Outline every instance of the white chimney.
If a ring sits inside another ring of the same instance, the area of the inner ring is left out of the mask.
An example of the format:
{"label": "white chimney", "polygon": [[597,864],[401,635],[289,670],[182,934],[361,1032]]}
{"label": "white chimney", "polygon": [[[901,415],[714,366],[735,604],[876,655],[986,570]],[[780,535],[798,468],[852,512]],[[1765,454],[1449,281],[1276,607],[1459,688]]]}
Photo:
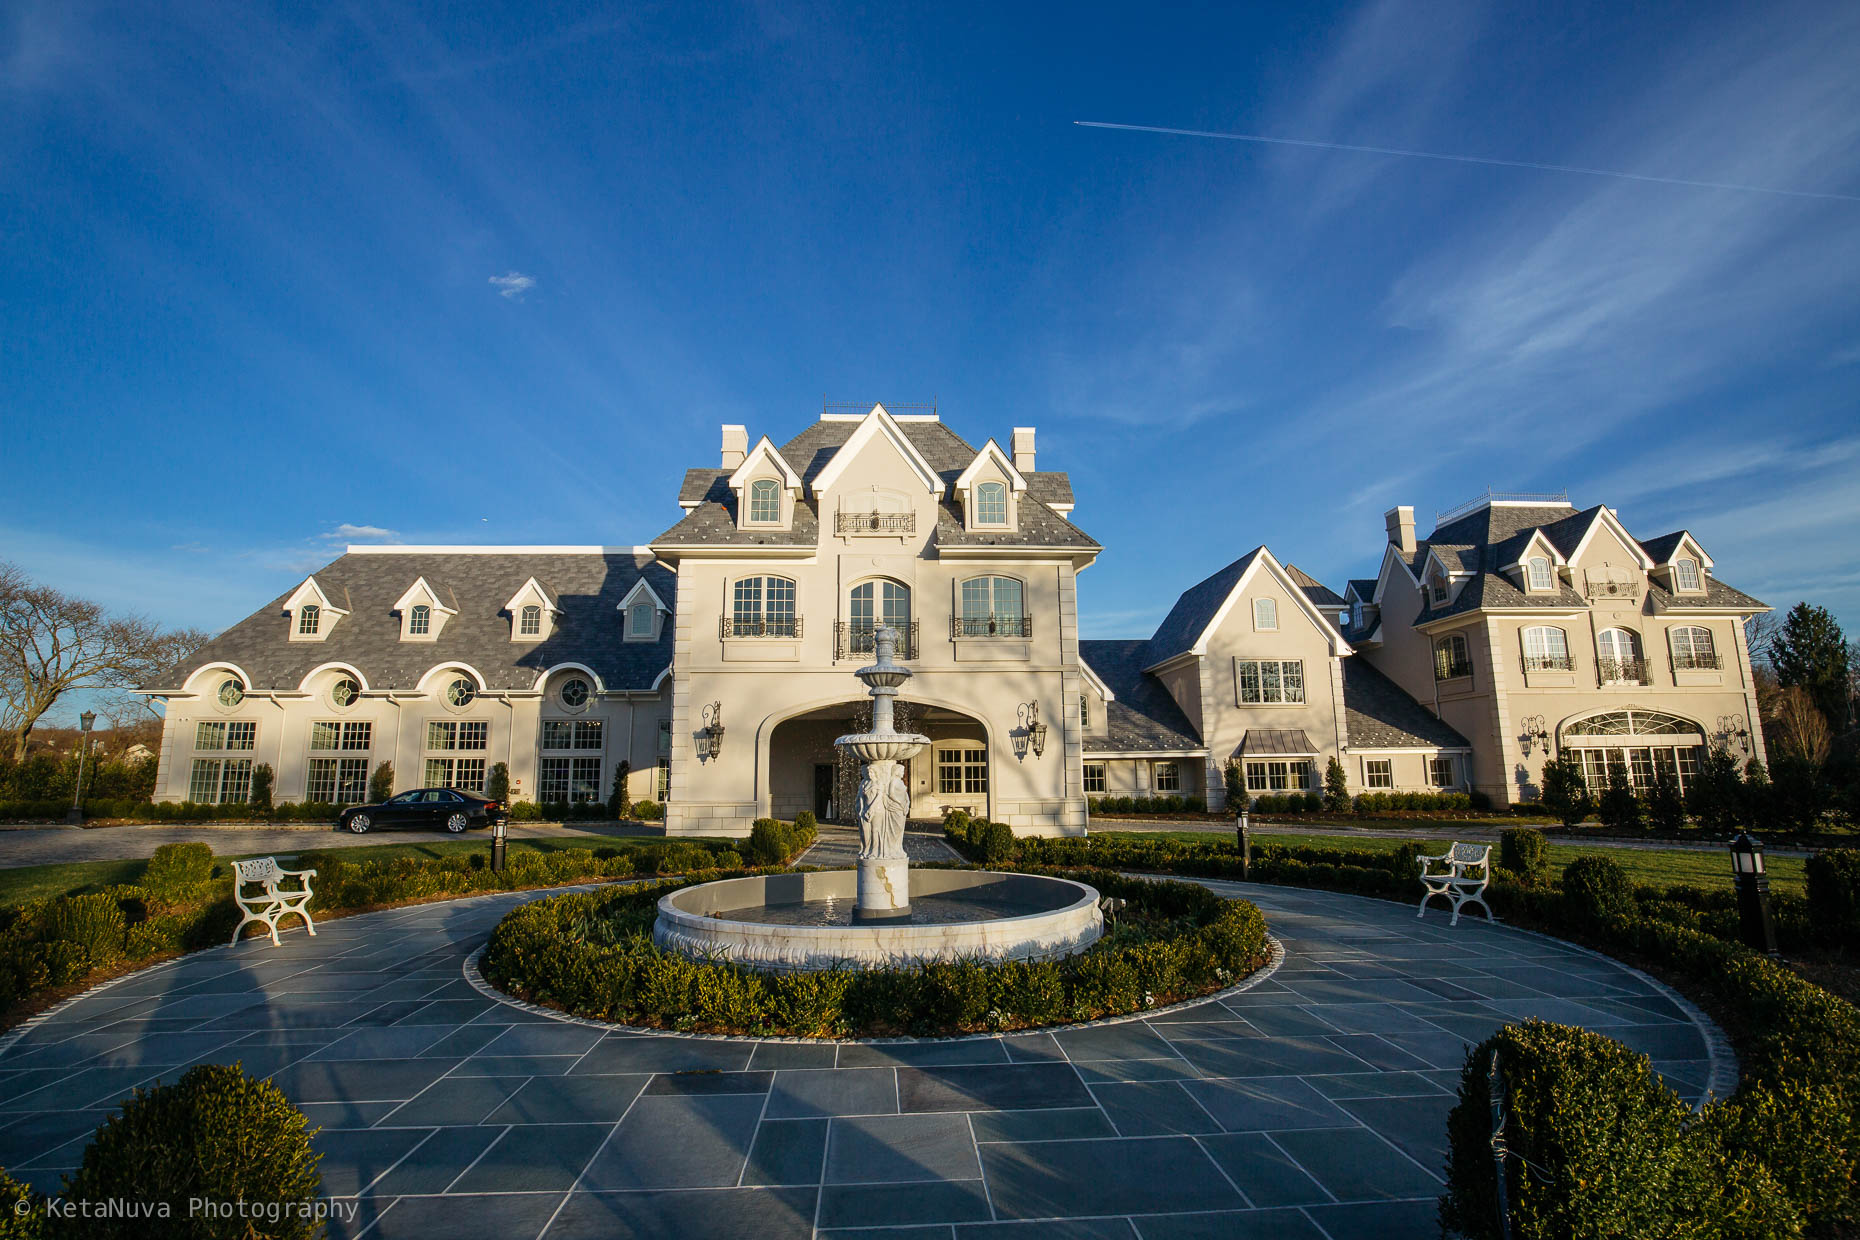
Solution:
{"label": "white chimney", "polygon": [[722,429],[721,448],[721,468],[733,471],[745,461],[748,447],[746,426],[741,425],[724,425]]}
{"label": "white chimney", "polygon": [[1012,459],[1015,469],[1023,473],[1035,472],[1035,427],[1015,427],[1011,433]]}
{"label": "white chimney", "polygon": [[1397,548],[1404,556],[1412,557],[1416,548],[1414,510],[1412,506],[1397,506],[1385,512],[1385,526],[1389,543]]}

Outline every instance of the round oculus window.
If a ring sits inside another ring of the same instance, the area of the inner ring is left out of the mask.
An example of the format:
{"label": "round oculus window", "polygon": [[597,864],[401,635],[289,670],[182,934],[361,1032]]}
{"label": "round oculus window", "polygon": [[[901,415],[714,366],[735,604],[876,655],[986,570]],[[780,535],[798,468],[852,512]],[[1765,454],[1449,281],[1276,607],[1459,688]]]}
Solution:
{"label": "round oculus window", "polygon": [[565,706],[580,707],[586,704],[590,694],[589,685],[584,679],[576,678],[567,681],[561,686],[560,697]]}
{"label": "round oculus window", "polygon": [[229,678],[222,682],[217,691],[217,699],[220,705],[229,709],[239,706],[246,694],[243,686],[237,679]]}
{"label": "round oculus window", "polygon": [[475,699],[477,690],[473,682],[467,678],[462,677],[452,680],[445,691],[445,699],[448,705],[461,708],[467,706]]}
{"label": "round oculus window", "polygon": [[346,709],[354,704],[360,697],[361,688],[358,682],[353,678],[345,676],[335,681],[330,690],[330,699],[335,706]]}

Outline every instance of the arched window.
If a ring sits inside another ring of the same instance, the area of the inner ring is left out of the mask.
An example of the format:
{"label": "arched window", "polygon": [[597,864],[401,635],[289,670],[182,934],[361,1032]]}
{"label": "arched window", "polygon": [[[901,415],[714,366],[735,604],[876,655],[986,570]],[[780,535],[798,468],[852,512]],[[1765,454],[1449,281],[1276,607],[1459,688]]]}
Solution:
{"label": "arched window", "polygon": [[1639,636],[1629,629],[1615,628],[1601,631],[1597,637],[1598,661],[1598,674],[1602,683],[1647,683],[1645,667]]}
{"label": "arched window", "polygon": [[976,487],[975,500],[976,521],[978,525],[1002,526],[1007,524],[1007,510],[1006,489],[1003,483],[996,482],[985,482]]}
{"label": "arched window", "polygon": [[1453,632],[1435,644],[1435,674],[1438,681],[1470,676],[1472,668],[1467,640],[1463,634]]}
{"label": "arched window", "polygon": [[519,636],[540,636],[542,611],[541,606],[534,604],[522,606],[519,615]]}
{"label": "arched window", "polygon": [[589,699],[590,689],[588,682],[584,678],[576,677],[564,682],[560,689],[560,698],[563,704],[570,708],[579,708],[585,705]]}
{"label": "arched window", "polygon": [[642,601],[632,605],[629,611],[629,622],[630,635],[634,637],[650,637],[653,629],[655,609],[651,603]]}
{"label": "arched window", "polygon": [[409,635],[421,636],[430,634],[431,612],[430,606],[423,604],[412,606],[409,616],[408,627]]}
{"label": "arched window", "polygon": [[1681,626],[1669,630],[1673,667],[1677,670],[1716,670],[1720,664],[1715,648],[1711,629],[1701,626]]}
{"label": "arched window", "polygon": [[776,523],[780,521],[781,511],[779,484],[773,479],[759,479],[751,482],[749,490],[749,521],[760,523]]}
{"label": "arched window", "polygon": [[1697,591],[1701,589],[1701,580],[1697,562],[1689,558],[1683,558],[1677,561],[1675,568],[1675,576],[1677,588],[1686,591]]}
{"label": "arched window", "polygon": [[303,604],[299,609],[297,630],[298,634],[308,636],[315,635],[319,632],[320,622],[320,607],[316,604]]}
{"label": "arched window", "polygon": [[795,583],[786,577],[767,576],[740,579],[734,585],[730,635],[741,637],[794,637],[799,635],[799,624],[795,612]]}
{"label": "arched window", "polygon": [[960,613],[956,620],[956,637],[1030,637],[1030,618],[1025,614],[1023,588],[1019,580],[1007,577],[978,577],[962,581],[960,595]]}
{"label": "arched window", "polygon": [[1279,626],[1276,600],[1271,598],[1258,598],[1253,601],[1254,628],[1258,631],[1276,631]]}
{"label": "arched window", "polygon": [[906,643],[904,657],[912,657],[909,649],[911,614],[910,590],[902,584],[889,580],[866,581],[854,587],[849,598],[849,648],[854,653],[869,653],[873,651],[875,630],[880,624],[899,630]]}
{"label": "arched window", "polygon": [[353,677],[344,676],[337,679],[332,685],[330,691],[330,701],[336,707],[346,709],[354,704],[360,697],[361,687]]}
{"label": "arched window", "polygon": [[477,691],[476,685],[469,677],[457,676],[449,682],[445,691],[445,700],[448,705],[460,708],[470,705],[475,699]]}
{"label": "arched window", "polygon": [[1549,590],[1553,588],[1554,582],[1549,559],[1545,557],[1533,557],[1528,562],[1528,583],[1531,590]]}
{"label": "arched window", "polygon": [[1569,653],[1565,630],[1550,626],[1535,626],[1524,629],[1522,636],[1526,670],[1573,670],[1573,662]]}
{"label": "arched window", "polygon": [[235,678],[229,677],[219,685],[216,695],[216,699],[222,707],[229,709],[235,708],[241,704],[245,695],[245,689],[241,682]]}

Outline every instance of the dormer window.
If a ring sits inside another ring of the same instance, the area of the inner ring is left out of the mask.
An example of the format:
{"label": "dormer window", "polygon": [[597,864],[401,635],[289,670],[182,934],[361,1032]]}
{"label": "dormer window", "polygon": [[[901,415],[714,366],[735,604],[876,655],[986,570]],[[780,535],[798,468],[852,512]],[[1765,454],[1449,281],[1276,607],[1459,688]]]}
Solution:
{"label": "dormer window", "polygon": [[1699,591],[1701,587],[1701,578],[1697,561],[1689,558],[1683,558],[1678,560],[1675,566],[1675,577],[1677,588],[1683,591]]}
{"label": "dormer window", "polygon": [[749,522],[774,524],[780,521],[781,511],[780,486],[774,479],[757,479],[749,485]]}
{"label": "dormer window", "polygon": [[413,607],[409,613],[408,628],[409,636],[425,636],[430,634],[431,626],[431,606],[421,604]]}
{"label": "dormer window", "polygon": [[641,602],[633,605],[629,610],[629,636],[638,637],[647,637],[651,635],[654,623],[655,610],[651,603]]}
{"label": "dormer window", "polygon": [[304,604],[299,609],[298,614],[297,633],[301,636],[318,636],[321,620],[321,608],[315,604]]}
{"label": "dormer window", "polygon": [[1446,580],[1438,574],[1430,579],[1429,592],[1431,603],[1436,606],[1445,604],[1449,597],[1449,589]]}
{"label": "dormer window", "polygon": [[976,490],[975,507],[977,524],[985,526],[1005,526],[1007,522],[1007,501],[1005,484],[997,482],[987,482],[979,485]]}
{"label": "dormer window", "polygon": [[1554,584],[1550,561],[1545,557],[1532,557],[1528,563],[1528,580],[1529,588],[1534,591],[1546,591],[1552,589]]}
{"label": "dormer window", "polygon": [[535,577],[531,577],[504,603],[503,612],[510,617],[510,640],[514,642],[536,643],[553,637],[563,615],[551,594]]}
{"label": "dormer window", "polygon": [[1258,632],[1277,631],[1279,626],[1276,599],[1260,598],[1253,601],[1254,628]]}
{"label": "dormer window", "polygon": [[521,607],[519,622],[519,636],[540,636],[542,625],[542,610],[540,606],[532,604]]}
{"label": "dormer window", "polygon": [[624,640],[631,642],[650,642],[658,639],[662,617],[670,615],[670,609],[642,576],[621,600],[618,606],[623,622]]}

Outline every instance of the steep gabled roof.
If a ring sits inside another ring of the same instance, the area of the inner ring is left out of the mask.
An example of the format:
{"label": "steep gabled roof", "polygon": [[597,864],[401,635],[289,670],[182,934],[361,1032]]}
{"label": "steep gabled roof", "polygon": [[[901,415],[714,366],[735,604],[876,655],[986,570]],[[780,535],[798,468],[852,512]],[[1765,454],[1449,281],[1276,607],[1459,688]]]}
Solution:
{"label": "steep gabled roof", "polygon": [[831,485],[868,442],[881,438],[891,444],[929,494],[940,496],[944,489],[940,476],[902,427],[880,404],[875,404],[865,417],[852,425],[852,432],[827,461],[809,480],[808,485],[815,494]]}
{"label": "steep gabled roof", "polygon": [[1080,659],[1115,694],[1105,707],[1105,730],[1087,735],[1084,745],[1086,753],[1103,752],[1195,750],[1204,747],[1192,724],[1160,681],[1142,670],[1148,642],[1142,639],[1121,640],[1080,640]]}
{"label": "steep gabled roof", "polygon": [[1377,579],[1349,579],[1346,586],[1346,597],[1352,596],[1364,602],[1373,602],[1378,583]]}
{"label": "steep gabled roof", "polygon": [[1427,710],[1397,684],[1361,657],[1344,658],[1341,667],[1349,749],[1412,748],[1467,748],[1470,744],[1460,733]]}
{"label": "steep gabled roof", "polygon": [[1339,629],[1263,545],[1183,592],[1152,637],[1145,667],[1152,667],[1187,653],[1202,653],[1208,636],[1245,581],[1258,569],[1266,570],[1287,587],[1295,603],[1301,603],[1305,615],[1331,637],[1335,654],[1348,654],[1349,648]]}
{"label": "steep gabled roof", "polygon": [[1343,607],[1345,600],[1321,582],[1289,563],[1284,566],[1287,574],[1306,594],[1311,601],[1321,606],[1334,607]]}

